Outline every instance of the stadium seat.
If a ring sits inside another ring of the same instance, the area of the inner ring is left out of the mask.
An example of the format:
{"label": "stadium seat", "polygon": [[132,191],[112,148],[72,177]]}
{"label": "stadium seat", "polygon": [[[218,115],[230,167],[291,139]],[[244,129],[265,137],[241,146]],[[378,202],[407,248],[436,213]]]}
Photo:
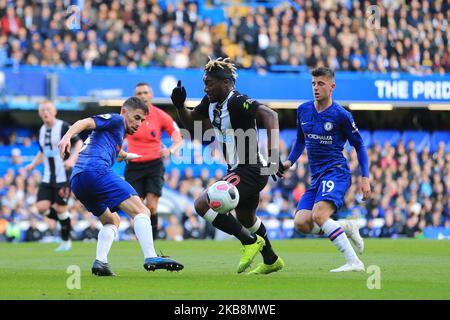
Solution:
{"label": "stadium seat", "polygon": [[420,131],[412,131],[408,130],[403,132],[402,138],[406,147],[407,147],[410,141],[413,141],[415,145],[416,152],[421,153],[425,147],[429,147],[430,145],[430,135],[428,132]]}
{"label": "stadium seat", "polygon": [[377,143],[382,147],[387,142],[389,142],[392,146],[396,147],[401,137],[401,135],[399,131],[395,130],[378,130],[373,132],[372,137],[372,143]]}
{"label": "stadium seat", "polygon": [[450,131],[436,131],[431,134],[430,145],[430,152],[434,152],[437,151],[440,142],[443,141],[445,144],[445,150],[446,152],[450,152]]}

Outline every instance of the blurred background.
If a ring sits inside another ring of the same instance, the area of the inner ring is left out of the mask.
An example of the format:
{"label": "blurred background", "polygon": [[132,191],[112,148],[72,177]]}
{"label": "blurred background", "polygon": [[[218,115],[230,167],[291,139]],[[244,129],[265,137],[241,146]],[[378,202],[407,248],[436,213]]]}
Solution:
{"label": "blurred background", "polygon": [[[363,237],[405,237],[450,239],[450,7],[448,1],[381,1],[326,0],[322,1],[243,1],[209,0],[187,1],[131,0],[0,0],[0,241],[59,241],[58,224],[38,214],[35,206],[37,190],[43,171],[42,165],[30,174],[23,167],[30,163],[39,150],[37,135],[41,122],[37,112],[39,102],[49,98],[56,104],[59,118],[71,123],[94,114],[117,112],[125,98],[133,95],[137,82],[149,82],[154,92],[153,103],[174,117],[180,126],[169,96],[179,78],[188,91],[188,106],[195,106],[203,96],[202,69],[209,57],[231,57],[238,67],[237,90],[275,109],[279,114],[282,158],[286,159],[295,141],[296,109],[301,102],[313,99],[309,71],[315,67],[325,65],[335,69],[337,86],[333,98],[351,111],[368,148],[373,193],[370,200],[361,203],[358,196],[360,172],[355,152],[347,145],[344,151],[353,173],[353,184],[346,196],[345,205],[336,215],[336,219],[359,219]],[[158,208],[160,218],[158,238],[177,240],[208,238],[221,239],[228,238],[196,216],[192,201],[209,185],[224,175],[226,168],[211,145],[198,140],[186,140],[179,154],[166,161],[165,184]],[[304,237],[293,229],[293,214],[299,200],[309,185],[308,161],[305,153],[283,181],[270,181],[261,194],[258,214],[265,222],[270,238],[281,239]],[[101,224],[72,197],[69,202],[74,240],[95,241]],[[124,215],[118,239],[127,240],[135,238],[129,221]],[[266,133],[260,129],[261,150],[265,152]],[[125,163],[117,163],[113,169],[122,176]],[[163,135],[163,143],[171,145],[170,137]]]}

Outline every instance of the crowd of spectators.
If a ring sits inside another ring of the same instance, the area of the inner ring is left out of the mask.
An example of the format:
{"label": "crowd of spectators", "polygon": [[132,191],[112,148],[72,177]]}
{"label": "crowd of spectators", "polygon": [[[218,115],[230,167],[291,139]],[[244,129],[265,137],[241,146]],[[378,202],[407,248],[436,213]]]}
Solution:
{"label": "crowd of spectators", "polygon": [[[445,153],[443,142],[435,153],[430,153],[428,147],[418,154],[412,141],[406,147],[401,140],[397,146],[373,144],[368,150],[372,188],[372,197],[366,202],[360,202],[358,187],[360,176],[356,153],[353,149],[348,153],[344,151],[353,175],[352,185],[346,195],[344,207],[335,215],[335,219],[361,219],[365,222],[361,232],[364,237],[421,237],[425,227],[441,227],[450,228],[450,152]],[[16,156],[10,157],[11,165],[4,176],[0,176],[0,241],[14,241],[20,239],[20,223],[26,221],[29,226],[23,241],[53,241],[58,237],[57,226],[53,221],[38,215],[35,205],[38,186],[41,176],[39,169],[29,173],[23,167],[27,163],[17,151]],[[285,178],[275,182],[270,179],[265,189],[261,192],[258,214],[267,224],[269,231],[274,221],[278,221],[279,228],[283,228],[285,221],[292,221],[296,206],[309,184],[308,160],[304,154],[292,169],[288,171]],[[192,200],[183,210],[182,214],[174,214],[164,215],[158,226],[158,238],[173,240],[215,238],[215,228],[196,215]],[[206,188],[224,174],[219,170],[211,172],[209,166],[204,166],[195,174],[192,166],[186,166],[181,170],[173,165],[165,174],[165,187],[178,192],[179,196],[193,200]],[[74,228],[73,235],[75,239],[87,241],[95,239],[98,233],[99,223],[73,196],[69,201],[69,210]],[[132,222],[123,216],[124,227],[121,231],[121,240],[134,239]],[[287,157],[290,148],[282,140],[280,150],[283,158]],[[288,237],[303,237],[298,232],[292,233],[292,228]],[[23,139],[21,143],[29,144],[32,138]],[[38,223],[47,225],[44,229],[38,227]]]}
{"label": "crowd of spectators", "polygon": [[[211,2],[140,0],[84,0],[84,8],[73,16],[70,21],[66,20],[68,0],[0,0],[0,64],[55,66],[64,67],[119,66],[131,68],[145,68],[157,66],[178,68],[203,67],[208,57],[231,56],[241,68],[250,68],[264,72],[273,65],[282,65],[314,67],[325,64],[337,70],[384,72],[407,72],[413,74],[450,73],[450,9],[448,1],[438,0],[392,0],[365,1],[333,0],[315,1],[299,0],[291,1],[291,5],[284,3],[272,8],[263,6],[241,6],[224,6],[225,20],[221,23],[201,14],[200,6]],[[79,24],[80,29],[69,30],[67,25]]]}

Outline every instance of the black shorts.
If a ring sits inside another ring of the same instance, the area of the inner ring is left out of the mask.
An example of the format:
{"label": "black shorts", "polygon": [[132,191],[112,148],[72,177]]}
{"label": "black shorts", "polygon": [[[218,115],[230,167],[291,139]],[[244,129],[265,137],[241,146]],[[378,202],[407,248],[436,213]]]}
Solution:
{"label": "black shorts", "polygon": [[165,170],[163,162],[160,158],[149,162],[137,163],[129,162],[126,166],[124,176],[126,181],[130,183],[133,188],[134,188],[141,198],[145,198],[146,194],[149,193],[155,194],[156,196],[160,197],[162,193],[162,189],[164,182],[164,174]]}
{"label": "black shorts", "polygon": [[242,165],[233,170],[229,170],[226,175],[220,180],[227,181],[236,186],[239,192],[239,202],[236,209],[249,210],[253,210],[257,208],[259,203],[259,193],[267,184],[269,175],[261,175],[261,171],[262,165]]}
{"label": "black shorts", "polygon": [[54,185],[47,183],[42,183],[40,184],[37,196],[37,201],[49,200],[51,204],[55,203],[59,205],[66,205],[71,193],[70,186],[68,182],[66,183],[61,183]]}

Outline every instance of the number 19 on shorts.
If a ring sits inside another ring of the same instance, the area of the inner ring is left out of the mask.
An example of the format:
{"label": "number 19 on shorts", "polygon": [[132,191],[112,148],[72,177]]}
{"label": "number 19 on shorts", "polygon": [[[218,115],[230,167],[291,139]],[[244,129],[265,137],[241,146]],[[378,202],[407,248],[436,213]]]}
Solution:
{"label": "number 19 on shorts", "polygon": [[332,191],[334,189],[335,185],[333,181],[331,180],[325,180],[323,181],[322,182],[322,193],[328,193]]}

